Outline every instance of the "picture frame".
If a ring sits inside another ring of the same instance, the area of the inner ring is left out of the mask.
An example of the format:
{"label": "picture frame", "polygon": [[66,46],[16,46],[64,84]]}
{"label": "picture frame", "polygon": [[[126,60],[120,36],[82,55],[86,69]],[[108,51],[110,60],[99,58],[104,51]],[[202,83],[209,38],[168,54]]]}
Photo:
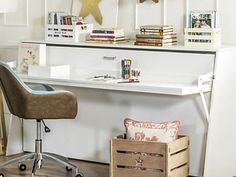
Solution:
{"label": "picture frame", "polygon": [[18,72],[23,73],[27,73],[29,65],[38,65],[42,66],[46,65],[46,44],[42,44],[26,43],[20,43],[18,47],[18,66],[17,68]]}

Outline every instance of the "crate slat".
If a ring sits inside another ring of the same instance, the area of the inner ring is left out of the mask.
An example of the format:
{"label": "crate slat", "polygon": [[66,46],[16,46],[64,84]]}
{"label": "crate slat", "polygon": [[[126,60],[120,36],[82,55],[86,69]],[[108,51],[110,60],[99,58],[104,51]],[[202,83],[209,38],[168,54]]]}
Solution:
{"label": "crate slat", "polygon": [[168,177],[187,177],[189,174],[189,169],[188,164],[187,164],[183,166],[174,170],[169,173]]}
{"label": "crate slat", "polygon": [[174,155],[171,155],[169,158],[168,168],[170,169],[170,170],[183,165],[187,163],[188,163],[189,156],[189,152],[188,149],[184,151],[182,151]]}
{"label": "crate slat", "polygon": [[187,149],[189,146],[189,137],[187,136],[181,136],[176,140],[174,141],[169,143],[168,146],[168,150],[170,154],[175,153],[182,150]]}
{"label": "crate slat", "polygon": [[130,154],[120,153],[114,153],[113,155],[113,159],[115,159],[115,161],[113,165],[118,166],[116,165],[121,165],[133,167],[137,166],[138,162],[138,161],[142,161],[142,168],[155,169],[160,169],[164,171],[165,171],[165,157],[159,157],[147,155]]}
{"label": "crate slat", "polygon": [[159,171],[161,172],[157,172],[145,170],[134,169],[122,168],[115,168],[113,172],[111,177],[166,177],[166,173]]}
{"label": "crate slat", "polygon": [[112,143],[113,151],[119,151],[134,152],[151,153],[157,153],[161,155],[165,155],[166,151],[166,144],[164,143],[158,143],[158,144],[154,142],[148,142],[136,141],[130,140],[118,139],[116,138],[112,140]]}
{"label": "crate slat", "polygon": [[214,40],[214,37],[210,36],[206,36],[194,35],[185,35],[185,39],[187,40],[190,39],[194,39],[199,40],[197,39],[202,40]]}

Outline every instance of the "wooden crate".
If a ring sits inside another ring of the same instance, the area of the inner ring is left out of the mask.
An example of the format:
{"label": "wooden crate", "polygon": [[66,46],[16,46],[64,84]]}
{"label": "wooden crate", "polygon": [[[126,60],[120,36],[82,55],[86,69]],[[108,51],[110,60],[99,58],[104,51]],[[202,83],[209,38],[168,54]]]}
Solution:
{"label": "wooden crate", "polygon": [[46,41],[50,41],[75,42],[84,42],[86,39],[86,35],[93,31],[93,24],[83,24],[81,25],[47,25],[46,28],[46,37],[45,35]]}
{"label": "wooden crate", "polygon": [[165,143],[147,142],[128,140],[123,138],[123,136],[119,136],[112,139],[111,142],[111,155],[110,176],[113,177],[187,177],[189,173],[189,138],[186,136],[180,136],[176,141],[169,143]]}
{"label": "wooden crate", "polygon": [[186,47],[197,48],[205,48],[210,49],[219,48],[221,44],[221,29],[219,28],[185,28],[184,31],[184,35],[185,45]]}

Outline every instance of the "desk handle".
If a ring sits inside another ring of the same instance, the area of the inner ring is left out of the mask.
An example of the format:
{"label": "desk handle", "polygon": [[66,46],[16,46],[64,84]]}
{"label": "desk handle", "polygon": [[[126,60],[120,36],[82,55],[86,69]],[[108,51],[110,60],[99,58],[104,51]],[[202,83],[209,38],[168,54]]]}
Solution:
{"label": "desk handle", "polygon": [[103,56],[103,59],[106,60],[114,60],[118,57],[114,56]]}

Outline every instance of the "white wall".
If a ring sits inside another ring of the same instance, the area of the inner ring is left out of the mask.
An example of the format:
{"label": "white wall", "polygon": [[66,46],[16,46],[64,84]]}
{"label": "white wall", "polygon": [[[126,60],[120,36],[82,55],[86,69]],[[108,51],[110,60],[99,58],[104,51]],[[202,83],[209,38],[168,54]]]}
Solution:
{"label": "white wall", "polygon": [[[0,32],[1,36],[0,41],[3,44],[7,42],[16,43],[23,40],[29,39],[44,40],[44,0],[29,0],[29,26],[3,26],[3,14],[0,15]],[[236,5],[236,1],[232,0],[225,0],[220,2],[220,20],[223,33],[223,37],[222,38],[224,43],[236,43],[234,39],[236,35],[234,32],[236,28],[236,23],[232,23],[235,21],[234,10],[234,6]],[[179,41],[183,41],[183,35],[182,35],[185,22],[185,0],[180,0],[176,1],[166,0],[167,4],[167,24],[173,24],[177,33],[179,34]],[[118,27],[124,28],[127,36],[133,36],[135,23],[135,8],[136,0],[120,0],[119,4]],[[66,11],[70,11],[71,4],[71,0],[48,0],[47,5],[49,11],[56,11],[61,10]],[[190,10],[210,10],[215,9],[216,0],[204,0],[200,4],[198,0],[190,0]],[[154,18],[160,19],[163,17],[155,17]],[[161,2],[159,5],[161,6]],[[21,9],[23,11],[25,10]]]}

